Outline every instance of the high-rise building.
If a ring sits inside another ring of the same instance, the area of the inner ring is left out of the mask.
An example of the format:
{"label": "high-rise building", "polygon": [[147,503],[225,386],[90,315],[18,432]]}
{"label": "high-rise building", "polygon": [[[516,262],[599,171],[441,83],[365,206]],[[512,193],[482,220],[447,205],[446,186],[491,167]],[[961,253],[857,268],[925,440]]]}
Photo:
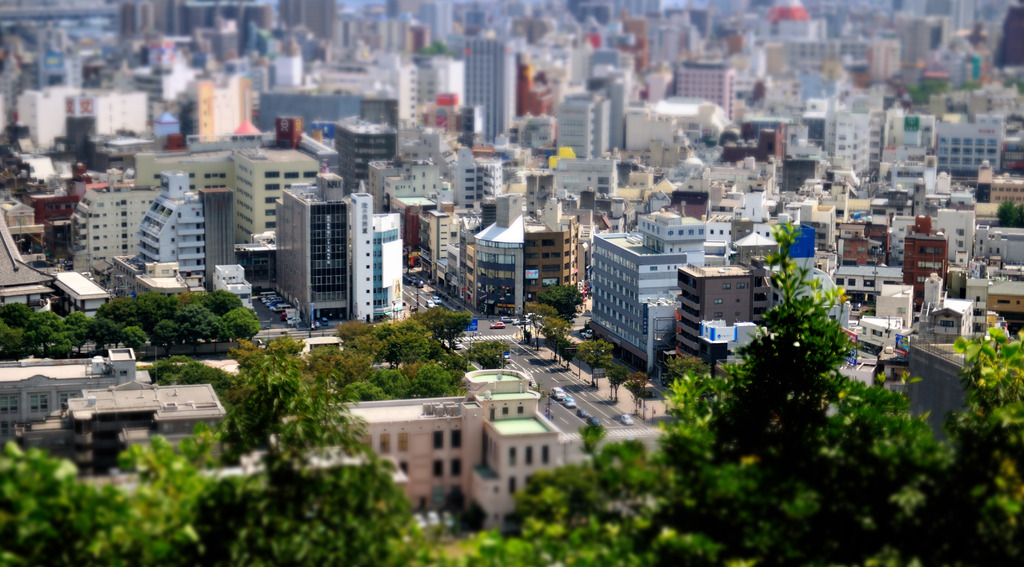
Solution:
{"label": "high-rise building", "polygon": [[376,161],[391,160],[397,153],[398,138],[396,129],[392,126],[370,123],[357,118],[343,120],[337,124],[335,142],[339,157],[339,172],[344,180],[346,193],[353,193],[358,191],[361,182],[369,182],[369,163]]}
{"label": "high-rise building", "polygon": [[948,241],[945,235],[933,233],[932,228],[932,218],[924,216],[915,217],[913,226],[904,239],[903,284],[914,286],[914,309],[920,309],[924,301],[925,291],[925,283],[931,274],[937,274],[941,280],[945,281],[948,264],[947,258],[948,252]]}
{"label": "high-rise building", "polygon": [[676,349],[678,353],[693,356],[701,356],[701,324],[706,321],[718,321],[730,326],[740,322],[759,322],[770,306],[771,292],[767,279],[768,273],[765,269],[741,266],[709,267],[685,266],[678,269],[679,304],[677,313],[678,321],[676,328]]}
{"label": "high-rise building", "polygon": [[345,200],[342,180],[337,175],[319,175],[316,184],[299,184],[283,191],[276,204],[277,214],[282,224],[277,230],[277,290],[296,307],[306,324],[311,324],[312,318],[321,317],[348,319],[350,275],[349,263],[349,203]]}
{"label": "high-rise building", "polygon": [[[101,184],[89,188],[80,200],[72,217],[72,232],[75,243],[73,258],[75,272],[92,272],[100,275],[109,271],[113,257],[131,255],[136,248],[137,238],[136,229],[160,191],[155,189],[133,188],[131,183],[113,178],[106,187]],[[110,221],[99,216],[108,211],[119,211],[120,218]]]}
{"label": "high-rise building", "polygon": [[206,243],[204,226],[205,218],[203,203],[198,193],[189,190],[189,177],[187,173],[179,171],[161,173],[161,193],[153,202],[137,228],[137,250],[142,261],[148,263],[158,263],[177,262],[179,273],[192,288],[203,287],[205,276]]}
{"label": "high-rise building", "polygon": [[310,30],[320,40],[332,40],[337,19],[337,5],[335,0],[279,0],[279,13],[281,22],[288,27],[304,27]]}
{"label": "high-rise building", "polygon": [[453,20],[452,3],[448,1],[438,0],[421,2],[419,10],[419,18],[422,23],[430,28],[431,32],[431,37],[436,41],[444,41],[452,33]]}
{"label": "high-rise building", "polygon": [[455,169],[455,205],[466,208],[476,208],[485,197],[496,197],[502,188],[502,160],[490,158],[475,158],[470,148],[461,148],[457,154],[457,163]]}
{"label": "high-rise building", "polygon": [[591,93],[582,93],[567,96],[558,109],[558,133],[557,138],[559,146],[572,148],[577,157],[587,159],[600,157],[609,147],[609,134],[608,130],[610,107],[609,101],[603,96]]}
{"label": "high-rise building", "polygon": [[1024,66],[1024,5],[1009,7],[1004,21],[1001,50],[1002,56],[1002,65],[1007,66]]}
{"label": "high-rise building", "polygon": [[484,110],[484,141],[492,142],[497,137],[505,133],[514,115],[516,101],[515,76],[516,71],[515,58],[506,42],[496,39],[474,38],[466,42],[465,92],[467,105],[481,105]]}
{"label": "high-rise building", "polygon": [[702,99],[713,102],[725,110],[726,115],[731,119],[733,114],[735,94],[736,70],[723,63],[710,63],[688,62],[682,65],[676,70],[675,79],[675,92],[676,96]]}

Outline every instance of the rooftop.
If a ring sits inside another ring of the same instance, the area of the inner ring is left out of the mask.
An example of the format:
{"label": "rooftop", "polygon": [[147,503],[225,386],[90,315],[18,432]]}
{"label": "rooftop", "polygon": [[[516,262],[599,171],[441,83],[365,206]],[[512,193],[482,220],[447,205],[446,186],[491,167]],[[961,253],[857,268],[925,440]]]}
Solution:
{"label": "rooftop", "polygon": [[599,234],[595,235],[595,239],[604,241],[610,244],[638,255],[658,255],[659,253],[643,244],[643,240],[637,235],[617,233],[618,234]]}
{"label": "rooftop", "polygon": [[109,297],[109,293],[92,280],[77,272],[60,272],[55,274],[58,286],[76,294],[82,299],[100,299],[105,297]]}
{"label": "rooftop", "polygon": [[440,416],[424,413],[424,406],[428,404],[462,404],[465,399],[461,397],[450,397],[446,398],[412,399],[369,402],[363,402],[351,405],[350,410],[351,415],[362,419],[369,423],[374,423],[398,421],[411,421],[421,419],[434,419],[447,416]]}
{"label": "rooftop", "polygon": [[68,409],[76,419],[90,419],[92,412],[155,411],[157,419],[170,418],[187,412],[189,418],[204,417],[222,417],[225,412],[211,385],[203,384],[172,386],[139,386],[129,384],[124,387],[84,391],[84,397],[68,399]]}
{"label": "rooftop", "polygon": [[489,422],[499,434],[504,436],[523,435],[531,435],[549,433],[553,432],[548,426],[539,420],[534,418],[528,418],[524,419],[512,419],[500,420]]}
{"label": "rooftop", "polygon": [[689,265],[679,269],[700,277],[732,277],[745,276],[750,274],[749,269],[741,266],[734,266],[702,267]]}

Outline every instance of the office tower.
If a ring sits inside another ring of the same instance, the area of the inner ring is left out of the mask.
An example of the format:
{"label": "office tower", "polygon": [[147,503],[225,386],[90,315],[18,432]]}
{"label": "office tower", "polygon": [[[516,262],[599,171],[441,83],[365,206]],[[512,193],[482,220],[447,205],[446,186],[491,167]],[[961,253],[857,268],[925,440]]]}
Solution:
{"label": "office tower", "polygon": [[1013,6],[1008,9],[1004,23],[1002,44],[1001,48],[1003,66],[1024,66],[1024,4],[1017,6]]}
{"label": "office tower", "polygon": [[505,42],[495,39],[474,38],[467,41],[466,48],[466,76],[465,80],[466,102],[470,106],[482,105],[484,113],[484,139],[489,142],[493,142],[495,138],[505,133],[513,117],[515,106],[515,73],[516,69],[514,56]]}
{"label": "office tower", "polygon": [[360,182],[369,182],[369,162],[391,160],[397,153],[397,130],[391,126],[371,123],[357,118],[343,120],[337,124],[335,142],[339,157],[339,172],[344,179],[345,193],[353,193],[359,190]]}
{"label": "office tower", "polygon": [[676,72],[676,96],[704,99],[719,105],[731,119],[732,117],[735,95],[736,70],[723,63],[708,63],[688,62],[679,67]]}
{"label": "office tower", "polygon": [[568,96],[558,108],[558,146],[572,148],[578,158],[590,159],[599,157],[609,148],[609,134],[608,130],[610,106],[609,102],[605,97],[592,93],[582,93]]}
{"label": "office tower", "polygon": [[452,33],[453,19],[452,4],[447,1],[428,1],[421,3],[419,11],[419,19],[421,23],[429,27],[431,31],[431,38],[435,41],[444,41]]}

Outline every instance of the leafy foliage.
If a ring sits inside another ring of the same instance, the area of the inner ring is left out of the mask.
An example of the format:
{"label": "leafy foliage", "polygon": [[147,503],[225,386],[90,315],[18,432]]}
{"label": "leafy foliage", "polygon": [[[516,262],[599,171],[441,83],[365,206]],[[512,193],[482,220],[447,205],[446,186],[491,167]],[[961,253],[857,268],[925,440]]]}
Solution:
{"label": "leafy foliage", "polygon": [[1005,201],[997,208],[997,217],[999,222],[999,226],[1015,228],[1024,227],[1024,205],[1018,205],[1011,201]]}
{"label": "leafy foliage", "polygon": [[573,321],[584,303],[582,295],[577,286],[573,285],[558,285],[544,288],[537,296],[539,304],[547,305],[553,308],[559,317],[566,321]]}
{"label": "leafy foliage", "polygon": [[[612,353],[614,348],[613,345],[602,339],[592,339],[580,343],[577,348],[577,357],[582,361],[590,366],[592,375],[595,368],[607,369],[612,365],[613,359]],[[592,377],[592,384],[597,387],[597,380]]]}
{"label": "leafy foliage", "polygon": [[428,330],[433,338],[450,349],[454,349],[455,342],[464,335],[465,330],[472,320],[472,314],[468,311],[454,311],[441,307],[431,309],[417,313],[413,318]]}
{"label": "leafy foliage", "polygon": [[505,363],[504,358],[504,353],[508,347],[507,343],[496,340],[487,340],[485,341],[476,341],[472,343],[465,353],[467,359],[478,364],[483,369],[494,369],[503,368]]}

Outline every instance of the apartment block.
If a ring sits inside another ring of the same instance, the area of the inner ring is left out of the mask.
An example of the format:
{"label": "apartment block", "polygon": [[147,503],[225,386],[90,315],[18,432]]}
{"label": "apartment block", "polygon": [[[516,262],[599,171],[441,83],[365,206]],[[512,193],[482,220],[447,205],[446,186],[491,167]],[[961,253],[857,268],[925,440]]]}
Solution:
{"label": "apartment block", "polygon": [[903,284],[914,286],[914,295],[915,309],[920,309],[924,299],[925,283],[929,276],[934,272],[944,281],[948,267],[948,244],[946,236],[933,233],[932,228],[932,222],[930,217],[916,217],[913,229],[907,235],[904,240]]}
{"label": "apartment block", "polygon": [[690,265],[678,268],[679,303],[676,312],[676,353],[699,357],[711,354],[701,352],[701,324],[705,321],[723,321],[725,326],[732,326],[739,322],[759,322],[771,304],[771,291],[768,280],[768,272],[762,268],[737,266],[705,267]]}
{"label": "apartment block", "polygon": [[72,232],[75,244],[73,250],[73,266],[75,272],[90,272],[103,279],[109,276],[113,257],[131,254],[135,250],[137,242],[136,229],[160,191],[147,188],[134,188],[130,182],[113,180],[106,184],[90,185],[77,205],[71,220]]}

